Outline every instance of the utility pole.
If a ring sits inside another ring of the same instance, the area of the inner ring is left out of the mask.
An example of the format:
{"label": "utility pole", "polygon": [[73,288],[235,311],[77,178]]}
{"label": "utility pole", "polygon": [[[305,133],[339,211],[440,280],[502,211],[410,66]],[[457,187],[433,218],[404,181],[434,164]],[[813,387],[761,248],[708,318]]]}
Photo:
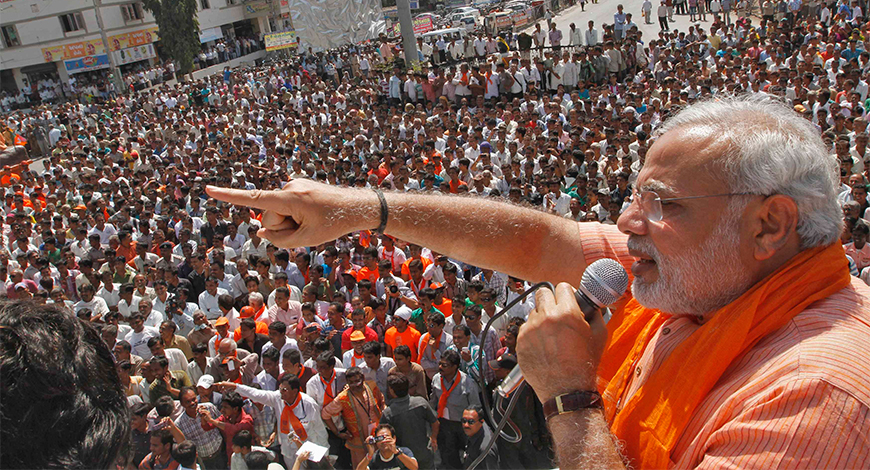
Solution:
{"label": "utility pole", "polygon": [[117,67],[115,61],[115,57],[109,47],[109,45],[103,22],[101,11],[102,0],[93,0],[94,8],[98,26],[104,49],[109,61],[110,71],[115,87],[115,92],[119,94],[123,93],[124,91],[123,83],[121,79],[120,71]]}
{"label": "utility pole", "polygon": [[410,68],[415,63],[419,62],[419,60],[413,26],[413,21],[411,15],[409,0],[396,0],[398,18],[400,26],[400,30],[405,58],[406,63],[406,67]]}

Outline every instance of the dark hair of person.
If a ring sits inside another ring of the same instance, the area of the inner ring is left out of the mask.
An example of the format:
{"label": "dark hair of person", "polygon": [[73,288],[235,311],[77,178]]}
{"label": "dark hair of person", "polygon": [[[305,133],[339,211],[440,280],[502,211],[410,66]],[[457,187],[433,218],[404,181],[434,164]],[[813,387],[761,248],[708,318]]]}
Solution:
{"label": "dark hair of person", "polygon": [[[197,456],[197,449],[196,444],[189,440],[184,441],[184,442],[174,445],[171,454],[173,459],[181,466],[187,468],[193,468],[196,462]],[[247,431],[242,431],[238,434],[242,432],[249,432]]]}
{"label": "dark hair of person", "polygon": [[377,435],[380,430],[385,429],[389,430],[391,434],[391,437],[396,437],[396,432],[394,427],[389,424],[385,423],[378,425],[375,431]]}
{"label": "dark hair of person", "polygon": [[253,437],[249,430],[240,430],[232,439],[232,444],[239,447],[244,448],[248,448],[252,446],[253,442]]}
{"label": "dark hair of person", "polygon": [[442,353],[442,360],[446,361],[447,363],[455,366],[459,366],[461,359],[459,353],[452,349],[448,349]]}
{"label": "dark hair of person", "polygon": [[245,462],[249,470],[266,470],[268,466],[271,461],[266,453],[261,451],[252,451],[244,457]]}
{"label": "dark hair of person", "polygon": [[400,345],[395,348],[393,352],[394,356],[398,354],[408,358],[412,357],[411,352],[409,346],[405,345]]}
{"label": "dark hair of person", "polygon": [[375,341],[371,341],[364,344],[362,350],[364,354],[369,354],[380,355],[382,352],[381,343]]}
{"label": "dark hair of person", "polygon": [[387,378],[387,384],[389,389],[392,390],[396,398],[401,398],[407,396],[409,389],[410,385],[408,377],[403,374],[399,373],[397,374],[389,375]]}
{"label": "dark hair of person", "polygon": [[67,312],[49,305],[38,305],[28,301],[0,303],[0,379],[3,385],[0,394],[0,437],[3,443],[2,468],[108,468],[114,465],[122,449],[129,442],[130,423],[125,392],[121,386],[111,353],[94,328]]}
{"label": "dark hair of person", "polygon": [[223,398],[223,403],[225,403],[229,406],[238,410],[241,409],[244,404],[244,398],[236,392],[232,391],[225,394]]}

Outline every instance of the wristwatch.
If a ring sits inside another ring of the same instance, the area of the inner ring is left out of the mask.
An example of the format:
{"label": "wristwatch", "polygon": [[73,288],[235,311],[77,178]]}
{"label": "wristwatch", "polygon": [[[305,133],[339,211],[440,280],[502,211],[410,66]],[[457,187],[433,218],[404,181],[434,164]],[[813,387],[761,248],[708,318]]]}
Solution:
{"label": "wristwatch", "polygon": [[575,391],[559,395],[549,400],[543,404],[543,409],[546,419],[548,420],[555,416],[585,409],[603,409],[603,404],[601,395],[596,391]]}

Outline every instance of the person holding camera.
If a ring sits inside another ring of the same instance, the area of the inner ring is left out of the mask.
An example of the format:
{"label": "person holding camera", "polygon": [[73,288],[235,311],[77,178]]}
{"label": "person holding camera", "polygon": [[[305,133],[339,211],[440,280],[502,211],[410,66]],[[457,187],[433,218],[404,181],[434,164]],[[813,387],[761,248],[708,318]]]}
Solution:
{"label": "person holding camera", "polygon": [[395,429],[389,424],[378,425],[374,436],[369,436],[365,441],[367,452],[364,458],[359,462],[355,468],[357,470],[395,469],[406,470],[418,470],[418,464],[411,450],[405,447],[397,447]]}

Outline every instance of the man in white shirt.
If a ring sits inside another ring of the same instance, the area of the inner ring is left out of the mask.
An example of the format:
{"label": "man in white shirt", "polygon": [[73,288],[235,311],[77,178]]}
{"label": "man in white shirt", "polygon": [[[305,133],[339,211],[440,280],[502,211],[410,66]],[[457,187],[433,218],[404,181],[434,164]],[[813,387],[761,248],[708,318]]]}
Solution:
{"label": "man in white shirt", "polygon": [[150,338],[161,336],[157,328],[145,326],[144,322],[144,318],[142,314],[137,312],[130,317],[129,322],[132,331],[127,334],[124,339],[131,345],[131,354],[141,357],[144,361],[150,359],[152,355],[147,343]]}
{"label": "man in white shirt", "polygon": [[569,34],[569,46],[573,48],[573,50],[578,50],[583,45],[582,41],[581,30],[577,29],[575,23],[572,22],[570,25]]}
{"label": "man in white shirt", "polygon": [[74,305],[74,311],[76,314],[83,309],[89,309],[91,312],[91,317],[99,315],[104,315],[110,311],[106,302],[103,298],[95,296],[95,288],[90,284],[84,284],[79,289],[81,300]]}
{"label": "man in white shirt", "polygon": [[[278,351],[278,357],[283,359],[285,351],[292,350],[299,350],[297,341],[287,337],[290,328],[281,321],[277,321],[269,325],[268,335],[271,341],[263,345],[261,351],[264,357],[267,350],[272,349]],[[284,373],[283,362],[279,358],[278,366],[281,373]],[[295,330],[295,326],[291,329]]]}
{"label": "man in white shirt", "polygon": [[135,287],[131,284],[123,284],[120,289],[120,299],[117,305],[119,314],[126,320],[134,313],[138,311],[139,301],[143,299],[138,296],[134,295]]}
{"label": "man in white shirt", "polygon": [[598,31],[594,27],[594,21],[589,20],[588,24],[588,28],[585,32],[585,38],[586,46],[591,47],[597,45],[599,41],[598,38]]}
{"label": "man in white shirt", "polygon": [[[278,418],[278,431],[277,436],[286,468],[292,468],[295,461],[298,447],[290,437],[292,432],[296,436],[302,432],[294,430],[293,423],[298,422],[307,436],[306,440],[318,445],[325,447],[329,445],[326,427],[320,416],[321,407],[314,398],[302,392],[298,377],[288,375],[280,379],[278,391],[259,390],[254,388],[229,382],[221,382],[216,384],[224,390],[235,390],[242,396],[271,407]],[[296,421],[288,420],[282,423],[281,417],[288,408],[297,417]]]}
{"label": "man in white shirt", "polygon": [[143,317],[145,325],[156,328],[164,321],[164,317],[163,313],[153,310],[152,302],[146,299],[140,299],[138,311]]}
{"label": "man in white shirt", "polygon": [[217,286],[219,282],[216,277],[209,277],[205,284],[206,290],[199,295],[198,302],[199,307],[206,315],[209,320],[214,320],[221,316],[221,311],[218,302],[218,298],[222,295],[227,295],[228,291]]}

